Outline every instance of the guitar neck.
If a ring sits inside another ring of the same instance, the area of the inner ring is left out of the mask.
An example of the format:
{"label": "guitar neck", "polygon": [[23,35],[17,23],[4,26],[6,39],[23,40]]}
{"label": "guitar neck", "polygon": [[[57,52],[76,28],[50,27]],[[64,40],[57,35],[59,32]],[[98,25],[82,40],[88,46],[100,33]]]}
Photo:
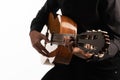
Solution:
{"label": "guitar neck", "polygon": [[78,35],[72,34],[52,34],[51,40],[51,44],[64,45],[65,43],[65,38],[71,38],[71,37],[75,39],[76,39],[76,36]]}
{"label": "guitar neck", "polygon": [[[105,42],[104,37],[102,32],[84,32],[86,33],[76,34],[52,34],[51,40],[51,44],[61,45],[65,45],[66,41],[65,43],[65,38],[69,39],[69,40],[73,41],[73,45],[81,48],[86,51],[93,51],[97,53],[101,50],[102,50],[103,46],[104,48]],[[89,50],[87,46],[91,46],[91,47]]]}

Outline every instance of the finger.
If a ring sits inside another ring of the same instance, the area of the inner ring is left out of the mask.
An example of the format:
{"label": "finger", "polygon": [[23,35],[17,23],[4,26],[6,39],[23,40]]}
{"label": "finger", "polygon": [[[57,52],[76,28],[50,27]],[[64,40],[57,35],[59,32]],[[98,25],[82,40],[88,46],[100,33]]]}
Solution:
{"label": "finger", "polygon": [[40,50],[37,46],[33,47],[41,54],[44,56],[47,56],[46,53],[42,52],[41,48]]}
{"label": "finger", "polygon": [[44,39],[46,43],[51,42],[49,40],[45,35],[41,34],[41,36],[40,40]]}
{"label": "finger", "polygon": [[44,35],[41,35],[40,42],[43,38],[44,42],[45,47],[47,43],[50,43],[49,39]]}
{"label": "finger", "polygon": [[91,58],[93,54],[91,53],[85,53],[84,55],[86,59]]}
{"label": "finger", "polygon": [[40,44],[37,45],[38,49],[42,52],[41,53],[46,55],[46,57],[49,53],[46,49],[45,47]]}
{"label": "finger", "polygon": [[43,47],[40,43],[36,43],[34,46],[35,49],[40,53],[45,56],[47,56],[48,52],[49,53],[45,48],[46,47]]}
{"label": "finger", "polygon": [[79,57],[84,59],[88,59],[88,58],[92,57],[93,53],[85,52],[81,49],[77,47],[73,48],[73,54]]}
{"label": "finger", "polygon": [[74,47],[72,53],[77,56],[81,58],[84,58],[83,53],[83,52],[80,48],[76,47]]}

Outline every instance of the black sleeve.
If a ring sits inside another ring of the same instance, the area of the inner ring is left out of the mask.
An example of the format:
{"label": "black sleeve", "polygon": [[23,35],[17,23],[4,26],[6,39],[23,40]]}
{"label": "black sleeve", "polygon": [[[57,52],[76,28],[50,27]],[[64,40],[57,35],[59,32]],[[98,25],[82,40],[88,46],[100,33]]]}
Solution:
{"label": "black sleeve", "polygon": [[110,40],[110,44],[108,48],[108,52],[106,53],[105,54],[102,58],[98,58],[99,60],[103,60],[114,57],[119,51],[120,53],[120,38],[118,38],[117,35],[114,39]]}
{"label": "black sleeve", "polygon": [[99,61],[101,60],[105,60],[105,59],[113,57],[119,52],[120,52],[120,0],[99,0],[100,2],[99,9],[99,13],[100,17],[104,24],[108,25],[108,28],[111,30],[109,30],[111,35],[114,37],[110,38],[111,40],[110,39],[110,44],[108,48],[108,52],[101,58],[97,58],[94,56],[95,59]]}
{"label": "black sleeve", "polygon": [[58,7],[57,0],[47,0],[43,7],[41,8],[34,19],[32,20],[30,30],[33,31],[31,30],[36,30],[40,32],[45,24],[47,24],[48,18],[49,13],[51,12],[56,13],[56,12],[58,9]]}

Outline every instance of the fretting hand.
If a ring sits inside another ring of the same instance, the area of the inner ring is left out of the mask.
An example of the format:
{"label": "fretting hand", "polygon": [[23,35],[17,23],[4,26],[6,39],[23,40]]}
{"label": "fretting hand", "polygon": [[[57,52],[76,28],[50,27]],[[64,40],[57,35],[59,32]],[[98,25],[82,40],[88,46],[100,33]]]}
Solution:
{"label": "fretting hand", "polygon": [[[86,52],[78,47],[76,47],[74,43],[75,43],[74,40],[75,42],[74,38],[70,37],[64,37],[65,47],[66,47],[70,50],[68,51],[71,51],[71,53],[83,59],[87,59],[92,57],[93,54],[88,52]],[[92,45],[88,45],[87,48],[90,48],[91,46]]]}
{"label": "fretting hand", "polygon": [[74,47],[72,53],[77,56],[83,59],[87,59],[91,58],[93,54],[88,52],[86,52],[78,47]]}

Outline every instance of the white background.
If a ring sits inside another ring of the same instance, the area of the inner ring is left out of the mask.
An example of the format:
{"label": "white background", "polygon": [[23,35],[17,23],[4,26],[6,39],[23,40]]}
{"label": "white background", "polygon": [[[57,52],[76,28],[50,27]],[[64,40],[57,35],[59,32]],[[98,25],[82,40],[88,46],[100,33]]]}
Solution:
{"label": "white background", "polygon": [[0,3],[0,80],[40,80],[43,76],[52,66],[48,66],[41,64],[41,58],[40,60],[41,55],[33,48],[32,48],[29,36],[29,33],[31,21],[36,15],[38,11],[42,6],[46,0],[1,0]]}

